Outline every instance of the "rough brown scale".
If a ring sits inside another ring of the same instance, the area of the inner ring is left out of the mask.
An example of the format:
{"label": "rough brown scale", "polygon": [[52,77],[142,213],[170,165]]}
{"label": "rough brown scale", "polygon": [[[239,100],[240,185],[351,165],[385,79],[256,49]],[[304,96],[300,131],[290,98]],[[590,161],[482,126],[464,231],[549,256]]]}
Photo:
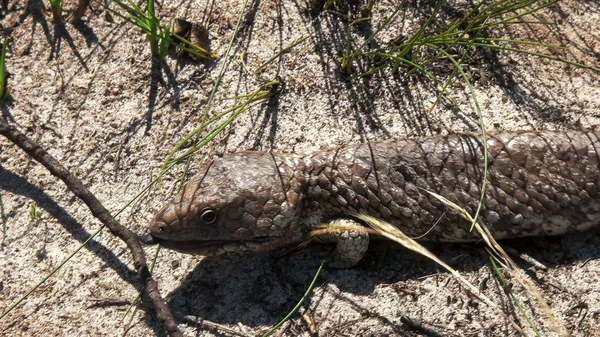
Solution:
{"label": "rough brown scale", "polygon": [[[267,251],[298,241],[316,226],[352,211],[364,212],[390,222],[409,236],[418,237],[429,231],[422,239],[429,241],[464,242],[478,239],[469,230],[470,223],[425,191],[432,191],[463,207],[472,215],[476,211],[483,179],[483,153],[479,135],[451,135],[437,137],[375,142],[325,150],[306,155],[242,152],[216,159],[202,176],[188,183],[181,194],[158,212],[150,229],[152,235],[160,244],[179,251],[202,254],[216,254],[232,252]],[[567,232],[589,229],[600,224],[599,165],[600,133],[572,131],[500,132],[488,138],[489,160],[489,182],[481,215],[485,223],[496,238],[563,234]]]}

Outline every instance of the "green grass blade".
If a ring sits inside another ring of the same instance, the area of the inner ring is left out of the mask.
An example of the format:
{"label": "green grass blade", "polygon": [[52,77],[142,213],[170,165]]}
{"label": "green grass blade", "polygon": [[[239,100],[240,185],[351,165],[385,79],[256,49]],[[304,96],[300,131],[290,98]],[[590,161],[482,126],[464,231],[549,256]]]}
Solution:
{"label": "green grass blade", "polygon": [[478,218],[484,202],[487,183],[488,175],[488,162],[489,162],[487,146],[487,136],[485,124],[482,115],[480,106],[471,83],[460,65],[460,63],[455,60],[453,56],[443,49],[429,43],[428,46],[439,51],[448,57],[448,58],[453,64],[456,70],[460,73],[471,93],[478,117],[482,135],[481,139],[483,148],[484,160],[484,170],[483,174],[484,180],[481,187],[481,194],[477,209],[473,218],[473,222],[471,226],[471,231]]}
{"label": "green grass blade", "polygon": [[304,37],[297,40],[296,40],[269,59],[255,69],[254,73],[258,73],[259,72],[265,67],[272,62],[281,56],[282,55],[291,52],[292,49],[301,44],[309,37]]}
{"label": "green grass blade", "polygon": [[7,98],[9,94],[9,91],[7,87],[6,70],[6,54],[7,50],[8,40],[5,38],[2,42],[2,48],[0,51],[0,100],[3,100]]}
{"label": "green grass blade", "polygon": [[521,314],[525,319],[536,335],[536,336],[541,337],[541,335],[539,331],[524,309],[521,303],[511,290],[508,284],[499,269],[497,265],[493,256],[490,256],[490,261],[492,265],[494,271],[496,275],[500,281],[505,291],[511,298],[519,310]]}
{"label": "green grass blade", "polygon": [[272,81],[264,85],[249,96],[247,100],[237,105],[214,117],[208,122],[215,121],[219,116],[222,117],[228,113],[232,112],[231,116],[229,117],[207,136],[198,142],[190,149],[186,151],[181,155],[173,159],[173,156],[178,152],[181,147],[195,136],[204,130],[208,123],[204,123],[198,128],[191,132],[179,142],[169,154],[163,165],[163,166],[175,164],[186,158],[199,150],[203,146],[216,137],[221,131],[241,114],[249,109],[251,104],[263,100],[270,98],[272,96],[272,92],[264,89],[272,88],[280,83],[277,81]]}
{"label": "green grass blade", "polygon": [[55,23],[61,22],[62,20],[62,5],[61,0],[49,0],[49,2],[51,6],[51,10],[53,15],[53,19]]}
{"label": "green grass blade", "polygon": [[165,60],[170,46],[171,36],[171,30],[168,26],[164,28],[164,37],[160,39],[159,52],[159,59],[161,60]]}
{"label": "green grass blade", "polygon": [[180,42],[177,42],[174,40],[172,38],[170,43],[185,51],[186,52],[198,57],[209,60],[217,59],[220,57],[214,54],[213,54],[201,47],[194,44],[190,41],[172,31],[171,30],[170,35]]}
{"label": "green grass blade", "polygon": [[147,20],[147,24],[149,28],[149,32],[148,36],[150,41],[152,53],[154,55],[159,55],[159,38],[157,34],[158,19],[156,18],[154,6],[154,0],[148,0],[147,7],[147,13],[148,11]]}
{"label": "green grass blade", "polygon": [[311,292],[327,260],[323,260],[320,265],[315,274],[309,286],[306,291],[302,297],[291,311],[279,322],[261,337],[267,337],[271,335],[280,327],[292,317],[300,308]]}
{"label": "green grass blade", "polygon": [[[479,29],[487,29],[496,26],[513,22],[515,20],[527,15],[537,12],[542,9],[549,7],[557,3],[558,1],[559,0],[554,0],[547,3],[524,12],[508,18],[486,24],[476,28]],[[527,3],[523,8],[530,5],[532,3]],[[531,2],[534,3],[538,1],[536,0]]]}
{"label": "green grass blade", "polygon": [[103,225],[96,231],[88,238],[77,248],[73,251],[62,261],[47,275],[40,281],[29,290],[22,296],[8,307],[5,311],[0,314],[0,321],[14,309],[23,302],[35,291],[41,286],[57,272],[75,255],[102,231],[106,227]]}

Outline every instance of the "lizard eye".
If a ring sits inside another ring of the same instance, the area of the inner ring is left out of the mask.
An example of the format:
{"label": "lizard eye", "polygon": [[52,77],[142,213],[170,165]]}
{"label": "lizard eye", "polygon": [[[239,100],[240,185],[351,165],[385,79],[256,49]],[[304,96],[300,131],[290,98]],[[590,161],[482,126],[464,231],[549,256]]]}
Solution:
{"label": "lizard eye", "polygon": [[210,224],[214,223],[217,219],[217,213],[213,210],[209,208],[202,210],[201,217],[202,221],[206,223],[206,224]]}

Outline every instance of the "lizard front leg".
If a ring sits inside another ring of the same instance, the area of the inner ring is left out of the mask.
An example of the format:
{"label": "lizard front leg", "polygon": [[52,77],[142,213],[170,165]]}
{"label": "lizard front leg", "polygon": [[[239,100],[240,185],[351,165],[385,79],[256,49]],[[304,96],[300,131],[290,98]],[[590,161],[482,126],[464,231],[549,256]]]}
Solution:
{"label": "lizard front leg", "polygon": [[327,226],[348,227],[354,227],[346,230],[342,229],[329,231],[325,234],[319,235],[316,240],[323,243],[336,243],[332,258],[328,265],[334,268],[348,268],[357,264],[363,257],[369,246],[369,236],[368,231],[355,228],[362,225],[356,221],[351,219],[337,219],[329,222]]}

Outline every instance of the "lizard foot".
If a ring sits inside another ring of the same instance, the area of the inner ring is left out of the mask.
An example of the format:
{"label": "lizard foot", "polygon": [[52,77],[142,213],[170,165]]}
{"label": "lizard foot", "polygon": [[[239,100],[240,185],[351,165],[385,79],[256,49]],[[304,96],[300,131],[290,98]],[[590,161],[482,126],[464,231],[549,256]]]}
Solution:
{"label": "lizard foot", "polygon": [[[319,241],[324,242],[336,242],[336,247],[328,265],[330,267],[342,269],[351,267],[357,264],[363,257],[369,246],[369,234],[365,231],[353,229],[349,229],[330,233],[319,238]],[[342,226],[361,226],[361,224],[351,219],[337,219],[330,222],[329,225]]]}

